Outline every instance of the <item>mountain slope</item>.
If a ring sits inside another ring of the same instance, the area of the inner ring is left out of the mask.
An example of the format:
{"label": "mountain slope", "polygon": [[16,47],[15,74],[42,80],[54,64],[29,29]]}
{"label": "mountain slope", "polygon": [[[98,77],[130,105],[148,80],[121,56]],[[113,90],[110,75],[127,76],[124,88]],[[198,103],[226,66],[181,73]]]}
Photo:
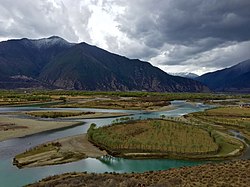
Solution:
{"label": "mountain slope", "polygon": [[249,92],[250,90],[250,83],[249,85],[250,79],[250,59],[247,60],[242,62],[229,68],[224,69],[210,73],[205,74],[195,79],[205,84],[210,88],[216,91],[230,91],[245,92]]}
{"label": "mountain slope", "polygon": [[[40,83],[36,79],[40,74],[45,65],[58,54],[65,50],[73,45],[73,44],[67,42],[61,38],[54,36],[49,38],[36,40],[23,39],[7,40],[9,41],[0,42],[0,75],[1,73],[0,82],[0,88],[8,89],[12,89],[22,87],[37,87]],[[27,81],[27,78],[23,79],[22,75],[28,77],[29,81]]]}
{"label": "mountain slope", "polygon": [[99,90],[136,90],[159,91],[190,92],[208,91],[208,89],[196,81],[184,78],[172,76],[153,66],[149,63],[134,59],[133,60],[114,54],[108,52],[94,46],[89,45],[85,43],[81,43],[74,46],[62,54],[57,56],[52,62],[45,67],[40,76],[40,79],[45,81],[55,86],[68,89]]}
{"label": "mountain slope", "polygon": [[53,36],[53,37],[36,40],[23,39],[17,40],[11,40],[4,42],[0,42],[0,88],[12,88],[32,87],[55,88],[69,89],[90,90],[131,90],[187,92],[198,92],[209,91],[209,89],[197,81],[175,76],[169,75],[163,71],[147,62],[143,62],[135,59],[133,60],[114,54],[94,46],[89,45],[85,43],[75,44],[70,43],[59,37]]}

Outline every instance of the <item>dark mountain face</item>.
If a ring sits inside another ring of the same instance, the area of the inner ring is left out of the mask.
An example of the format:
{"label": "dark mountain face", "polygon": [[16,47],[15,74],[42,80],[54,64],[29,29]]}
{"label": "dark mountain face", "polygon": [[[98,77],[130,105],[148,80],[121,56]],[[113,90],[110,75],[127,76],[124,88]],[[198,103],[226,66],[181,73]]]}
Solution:
{"label": "dark mountain face", "polygon": [[205,84],[210,88],[213,90],[218,91],[239,92],[249,92],[250,90],[250,59],[249,59],[229,68],[228,68],[214,72],[205,74],[195,79]]}
{"label": "dark mountain face", "polygon": [[59,53],[73,45],[58,37],[51,37],[47,39],[33,40],[26,39],[16,40],[11,40],[4,42],[0,42],[0,67],[1,65],[0,73],[5,76],[24,75],[32,77],[37,77],[40,73],[44,66],[55,56]]}
{"label": "dark mountain face", "polygon": [[149,63],[138,60],[133,60],[114,54],[108,52],[99,48],[84,43],[76,44],[72,44],[58,37],[51,37],[46,39],[32,40],[26,39],[16,40],[12,40],[0,43],[0,62],[1,68],[0,70],[1,78],[0,88],[6,88],[6,81],[15,86],[18,81],[19,88],[24,81],[26,86],[28,81],[31,87],[35,87],[40,83],[40,87],[87,90],[134,90],[157,91],[190,92],[198,92],[209,91],[209,89],[202,84],[196,81],[176,76],[172,76],[153,66]]}

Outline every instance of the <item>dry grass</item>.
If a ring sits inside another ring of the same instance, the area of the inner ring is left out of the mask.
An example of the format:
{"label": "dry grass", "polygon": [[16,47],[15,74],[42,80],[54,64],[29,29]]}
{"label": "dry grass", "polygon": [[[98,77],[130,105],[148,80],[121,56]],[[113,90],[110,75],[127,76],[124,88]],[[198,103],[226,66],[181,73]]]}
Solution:
{"label": "dry grass", "polygon": [[94,112],[86,112],[70,111],[41,111],[37,112],[26,112],[26,114],[36,117],[47,118],[52,118],[67,117],[82,116],[87,115],[91,115],[96,113]]}
{"label": "dry grass", "polygon": [[212,125],[217,125],[222,126],[226,128],[233,128],[238,129],[243,132],[246,136],[250,137],[250,108],[232,107],[220,107],[222,108],[218,108],[207,110],[203,112],[199,112],[191,114],[188,115],[188,118],[192,120],[197,120],[201,122],[202,123],[204,123]]}
{"label": "dry grass", "polygon": [[29,187],[43,187],[48,186],[59,187],[71,187],[75,186],[92,187],[102,186],[109,187],[117,186],[122,187],[147,186],[156,187],[170,187],[199,186],[220,187],[231,186],[248,187],[250,183],[250,160],[240,160],[231,162],[216,164],[206,164],[199,166],[189,167],[185,167],[177,169],[172,169],[164,171],[147,172],[140,174],[100,174],[74,173],[70,173],[49,177],[35,184],[29,185]]}
{"label": "dry grass", "polygon": [[117,117],[127,116],[130,114],[124,113],[118,113],[100,112],[92,112],[74,111],[67,110],[63,111],[44,111],[28,112],[24,113],[35,117],[46,118],[61,118],[74,119],[79,118],[83,119],[98,118]]}
{"label": "dry grass", "polygon": [[166,106],[170,105],[170,101],[162,99],[159,97],[151,97],[133,98],[135,97],[127,98],[115,97],[109,98],[97,98],[93,100],[81,102],[80,101],[71,103],[70,104],[66,103],[62,105],[56,105],[52,107],[54,107],[79,108],[96,108],[115,109],[123,109],[144,110],[155,110],[160,108]]}

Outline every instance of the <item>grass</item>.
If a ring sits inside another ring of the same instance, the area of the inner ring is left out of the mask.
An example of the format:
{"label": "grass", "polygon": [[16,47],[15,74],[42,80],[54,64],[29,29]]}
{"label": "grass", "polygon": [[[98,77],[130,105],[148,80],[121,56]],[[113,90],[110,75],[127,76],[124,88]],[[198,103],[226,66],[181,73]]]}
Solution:
{"label": "grass", "polygon": [[233,153],[233,152],[238,150],[239,151],[234,154],[239,156],[244,147],[242,143],[238,140],[233,138],[230,136],[226,134],[222,134],[221,132],[218,132],[214,134],[215,143],[216,142],[219,146],[219,152],[217,154],[218,157],[225,157],[229,156],[230,158],[230,154]]}
{"label": "grass", "polygon": [[116,124],[96,129],[94,125],[91,126],[88,132],[89,138],[91,142],[112,152],[127,153],[156,153],[179,154],[191,155],[210,154],[214,154],[218,152],[219,147],[216,143],[211,135],[206,131],[197,127],[171,121],[165,120],[145,120],[141,121],[136,121],[128,123],[120,124]]}
{"label": "grass", "polygon": [[32,148],[28,150],[23,153],[16,155],[15,158],[18,159],[25,157],[26,157],[38,154],[50,151],[57,151],[61,146],[62,145],[58,142],[55,143],[43,144],[39,146]]}
{"label": "grass", "polygon": [[250,132],[250,108],[232,107],[220,107],[222,108],[217,108],[204,111],[205,112],[199,112],[188,115],[192,118],[195,118],[201,121],[206,122],[212,124],[224,126],[234,127],[243,129],[249,132]]}
{"label": "grass", "polygon": [[59,112],[60,111],[42,111],[40,112],[27,112],[26,114],[36,117],[46,118],[50,118],[67,117],[79,116],[84,115],[95,114],[95,112],[84,112],[66,111],[68,112],[63,111]]}

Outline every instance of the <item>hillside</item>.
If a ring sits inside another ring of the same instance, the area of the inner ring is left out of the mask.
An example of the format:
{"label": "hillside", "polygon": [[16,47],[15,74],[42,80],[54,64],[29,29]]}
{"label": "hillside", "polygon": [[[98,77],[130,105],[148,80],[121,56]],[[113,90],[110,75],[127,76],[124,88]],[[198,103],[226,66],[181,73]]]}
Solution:
{"label": "hillside", "polygon": [[249,186],[250,170],[250,160],[238,160],[234,161],[225,163],[214,163],[204,164],[200,166],[177,168],[175,168],[163,171],[157,171],[151,172],[126,174],[110,173],[103,174],[87,173],[68,173],[60,175],[48,177],[36,183],[28,185],[26,185],[30,187],[59,186],[100,186],[104,185],[108,187],[115,186],[129,187],[130,186],[148,186],[152,187],[169,186],[215,186],[219,187],[228,186],[238,186],[245,187]]}
{"label": "hillside", "polygon": [[224,69],[217,71],[205,74],[195,79],[205,84],[210,88],[213,90],[217,91],[236,92],[250,92],[250,83],[249,85],[250,79],[250,59],[247,60],[242,62],[229,68]]}
{"label": "hillside", "polygon": [[[14,88],[31,87],[54,88],[68,89],[87,90],[97,90],[108,91],[112,90],[131,91],[138,90],[142,91],[179,92],[200,92],[209,91],[209,89],[199,82],[185,78],[170,75],[146,62],[135,59],[129,59],[125,57],[114,54],[94,46],[89,45],[85,43],[74,44],[70,43],[59,37],[53,36],[53,37],[36,40],[23,39],[17,40],[11,40],[0,43],[0,75],[0,88]],[[29,83],[26,82],[29,78]]]}

